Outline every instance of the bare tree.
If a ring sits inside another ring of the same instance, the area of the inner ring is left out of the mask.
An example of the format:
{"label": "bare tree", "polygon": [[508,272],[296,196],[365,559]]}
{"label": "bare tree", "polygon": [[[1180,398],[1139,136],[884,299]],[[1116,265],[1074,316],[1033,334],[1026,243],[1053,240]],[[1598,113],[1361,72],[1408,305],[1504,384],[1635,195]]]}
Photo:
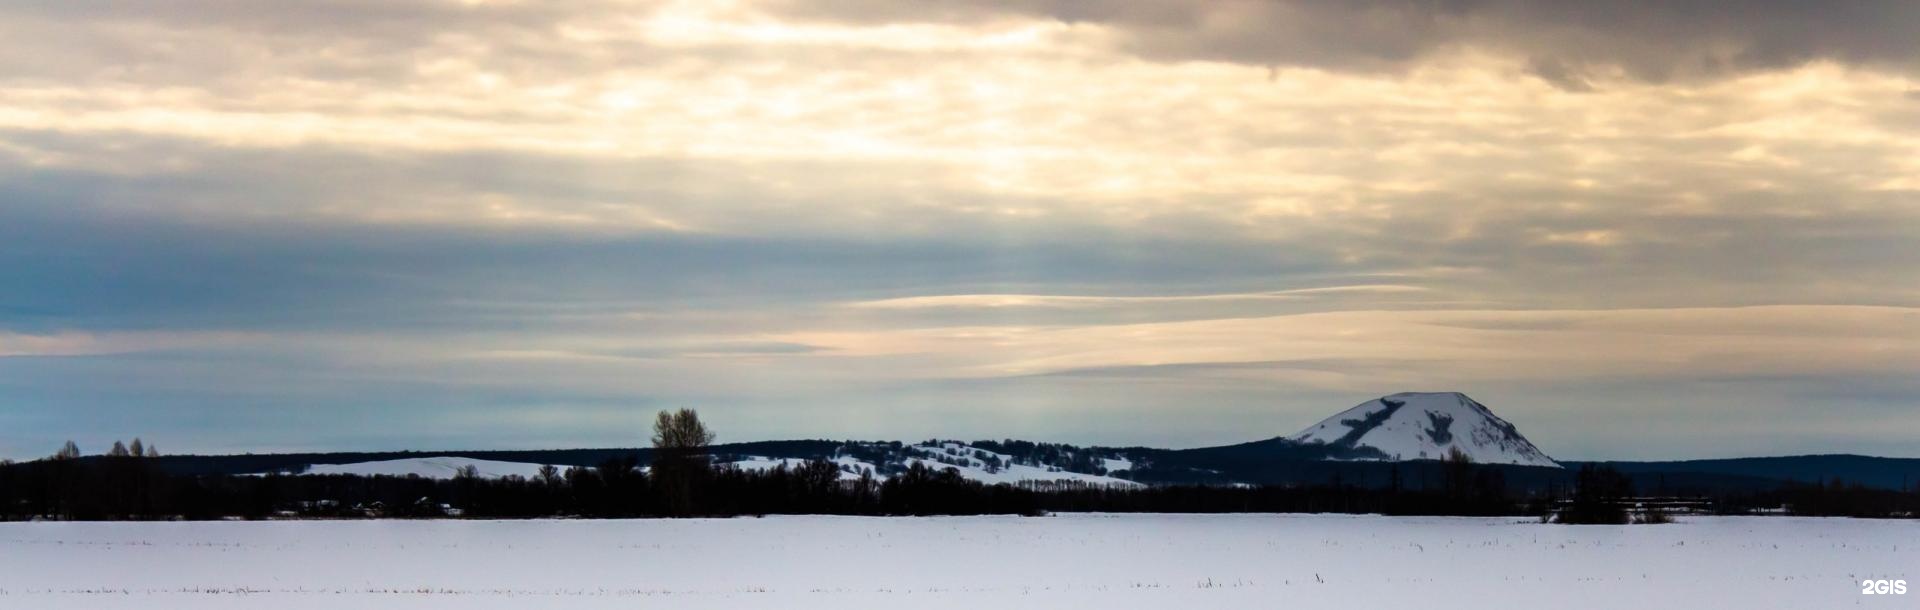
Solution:
{"label": "bare tree", "polygon": [[157,449],[156,445],[150,443],[146,447],[144,457],[153,458],[161,457]]}
{"label": "bare tree", "polygon": [[51,458],[55,460],[69,460],[81,457],[81,453],[74,441],[68,440]]}
{"label": "bare tree", "polygon": [[712,474],[712,466],[706,455],[706,449],[717,436],[701,422],[696,412],[690,409],[681,409],[677,411],[660,411],[656,418],[652,440],[654,450],[652,473],[656,488],[665,501],[668,514],[682,516],[695,514],[698,504],[695,497],[696,489]]}
{"label": "bare tree", "polygon": [[691,409],[682,409],[672,412],[663,410],[657,414],[652,441],[653,447],[657,450],[684,453],[701,452],[716,439],[716,435],[705,427],[699,418],[697,412]]}
{"label": "bare tree", "polygon": [[537,478],[543,485],[550,488],[558,486],[561,480],[561,475],[559,469],[553,465],[543,465],[539,468]]}
{"label": "bare tree", "polygon": [[129,449],[121,442],[116,440],[107,455],[113,457],[125,457],[129,456]]}
{"label": "bare tree", "polygon": [[133,457],[145,457],[145,452],[144,444],[139,437],[135,437],[128,448],[129,455]]}

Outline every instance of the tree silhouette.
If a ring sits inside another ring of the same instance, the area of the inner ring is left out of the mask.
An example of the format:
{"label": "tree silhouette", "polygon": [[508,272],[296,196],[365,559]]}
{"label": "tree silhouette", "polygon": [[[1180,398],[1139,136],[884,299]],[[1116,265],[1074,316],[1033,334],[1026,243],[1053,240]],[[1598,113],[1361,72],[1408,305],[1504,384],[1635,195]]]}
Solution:
{"label": "tree silhouette", "polygon": [[661,495],[670,516],[686,516],[695,514],[699,507],[696,491],[712,476],[712,465],[706,454],[707,448],[716,438],[716,434],[707,428],[693,409],[681,409],[677,411],[661,411],[657,414],[652,441],[654,452],[651,472],[656,491]]}
{"label": "tree silhouette", "polygon": [[1559,514],[1558,522],[1576,524],[1625,524],[1630,518],[1621,502],[1632,493],[1632,483],[1627,477],[1611,467],[1583,464],[1576,476],[1576,485],[1570,506]]}

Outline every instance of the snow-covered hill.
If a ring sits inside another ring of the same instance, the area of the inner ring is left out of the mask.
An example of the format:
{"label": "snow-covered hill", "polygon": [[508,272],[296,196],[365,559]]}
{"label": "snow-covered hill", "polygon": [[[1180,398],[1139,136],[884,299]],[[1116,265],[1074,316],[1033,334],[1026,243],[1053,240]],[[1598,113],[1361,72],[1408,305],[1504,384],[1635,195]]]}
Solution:
{"label": "snow-covered hill", "polygon": [[[1064,468],[956,442],[936,441],[914,445],[875,443],[850,444],[842,448],[849,453],[833,456],[832,461],[841,468],[843,480],[857,478],[863,471],[871,472],[876,480],[883,481],[917,463],[938,471],[953,466],[963,478],[989,484],[1028,484],[1041,483],[1134,486],[1138,484],[1103,473],[1125,471],[1133,465],[1124,458],[1106,456],[1090,457],[1099,464],[1101,474],[1070,471]],[[434,456],[339,464],[313,464],[298,472],[307,475],[330,475],[334,474],[404,476],[415,475],[427,478],[452,479],[465,467],[472,466],[481,478],[499,478],[511,475],[533,478],[539,474],[540,464],[488,460],[451,456]],[[805,463],[805,459],[739,455],[716,456],[716,465],[751,470],[763,470],[783,465],[793,469]]]}
{"label": "snow-covered hill", "polygon": [[1456,447],[1475,462],[1555,467],[1560,466],[1520,434],[1513,425],[1495,415],[1486,407],[1463,394],[1455,392],[1399,393],[1368,401],[1333,416],[1289,438],[1300,443],[1320,443],[1365,454],[1369,448],[1378,452],[1374,459],[1393,460],[1441,459]]}
{"label": "snow-covered hill", "polygon": [[[953,467],[963,478],[988,484],[1023,484],[1046,483],[1133,487],[1138,483],[1105,474],[1074,472],[1059,467],[1030,462],[1010,455],[954,441],[936,441],[914,445],[905,445],[890,451],[887,445],[872,443],[863,445],[864,451],[855,450],[832,459],[841,469],[843,478],[859,477],[863,470],[871,472],[876,480],[882,481],[916,463],[937,470]],[[795,469],[806,462],[802,459],[741,456],[724,463],[743,469],[767,469],[782,465]],[[1101,457],[1101,468],[1109,472],[1121,472],[1131,468],[1131,462],[1121,458]]]}
{"label": "snow-covered hill", "polygon": [[514,475],[530,478],[537,476],[541,465],[446,456],[401,459],[345,464],[316,464],[307,468],[302,474],[315,475],[346,474],[366,476],[382,475],[393,476],[415,475],[427,478],[452,479],[463,467],[472,466],[482,478],[497,478]]}

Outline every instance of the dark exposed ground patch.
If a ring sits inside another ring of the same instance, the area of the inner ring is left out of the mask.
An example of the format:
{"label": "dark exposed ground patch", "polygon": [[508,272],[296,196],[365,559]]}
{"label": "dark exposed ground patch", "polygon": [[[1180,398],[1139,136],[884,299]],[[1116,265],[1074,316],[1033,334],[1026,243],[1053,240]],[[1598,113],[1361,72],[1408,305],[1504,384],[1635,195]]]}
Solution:
{"label": "dark exposed ground patch", "polygon": [[1430,426],[1426,431],[1428,437],[1432,442],[1442,445],[1450,443],[1452,436],[1450,427],[1454,420],[1450,415],[1428,411],[1427,415],[1430,421]]}
{"label": "dark exposed ground patch", "polygon": [[1521,436],[1514,425],[1492,414],[1487,407],[1471,399],[1467,399],[1469,405],[1485,416],[1501,433],[1503,440],[1511,442],[1527,442]]}
{"label": "dark exposed ground patch", "polygon": [[1345,448],[1353,448],[1362,436],[1381,425],[1399,409],[1405,405],[1404,401],[1395,400],[1383,397],[1379,400],[1385,408],[1368,415],[1361,419],[1349,419],[1341,420],[1341,424],[1349,426],[1350,430],[1339,439],[1329,444],[1336,447]]}

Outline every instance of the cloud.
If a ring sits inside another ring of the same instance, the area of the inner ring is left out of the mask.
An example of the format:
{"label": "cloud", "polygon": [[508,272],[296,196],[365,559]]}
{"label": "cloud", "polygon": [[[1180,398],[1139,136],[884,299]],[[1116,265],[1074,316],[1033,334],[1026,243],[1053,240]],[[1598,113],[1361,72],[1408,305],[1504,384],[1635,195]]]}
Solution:
{"label": "cloud", "polygon": [[942,363],[941,375],[965,377],[1019,376],[1126,367],[1337,361],[1391,364],[1343,371],[1345,379],[1332,387],[1359,391],[1371,386],[1422,387],[1498,379],[1521,381],[1546,379],[1854,373],[1896,374],[1906,369],[1906,331],[1920,329],[1920,309],[1852,306],[1772,306],[1766,307],[1559,311],[1350,311],[1266,317],[1068,327],[1030,326],[938,328],[862,333],[794,333],[789,340],[831,347],[837,356],[902,356]]}
{"label": "cloud", "polygon": [[1729,4],[1676,3],[1651,0],[1599,3],[1505,0],[1404,1],[1230,0],[1211,2],[1142,2],[1099,4],[1054,1],[945,3],[937,10],[913,4],[880,0],[863,2],[779,2],[774,9],[784,15],[856,22],[985,21],[1019,15],[1111,28],[1123,48],[1150,59],[1225,61],[1258,65],[1306,66],[1339,70],[1403,70],[1414,62],[1465,47],[1519,55],[1544,79],[1571,90],[1588,90],[1588,79],[1578,74],[1618,72],[1633,79],[1656,81],[1693,77],[1712,77],[1789,67],[1820,60],[1914,70],[1920,49],[1910,25],[1920,18],[1920,8],[1899,0],[1872,0],[1818,5],[1788,0]]}
{"label": "cloud", "polygon": [[1391,285],[1353,285],[1349,286],[1334,286],[1253,293],[1158,296],[1025,295],[1019,294],[951,295],[907,297],[851,303],[849,307],[876,309],[964,308],[1087,308],[1108,306],[1263,301],[1288,301],[1316,295],[1351,293],[1397,293],[1420,292],[1427,290],[1417,286]]}
{"label": "cloud", "polygon": [[[1163,444],[1229,441],[1399,388],[1460,389],[1574,430],[1579,408],[1639,412],[1618,403],[1717,390],[1701,409],[1727,416],[1747,401],[1779,416],[1777,430],[1820,417],[1783,406],[1806,401],[1871,411],[1899,389],[1920,291],[1920,134],[1909,5],[1752,3],[1736,9],[1652,2],[1594,6],[1521,2],[703,3],[300,2],[265,5],[196,0],[177,4],[28,2],[0,5],[0,33],[27,51],[0,59],[0,346],[0,384],[21,400],[0,425],[37,455],[68,431],[108,419],[173,430],[183,448],[214,421],[262,435],[248,447],[407,444],[370,427],[384,414],[455,441],[497,445],[518,439],[486,426],[509,422],[543,439],[614,438],[603,428],[652,405],[698,405],[745,437],[979,435]],[[1807,446],[1845,447],[1840,430]]]}
{"label": "cloud", "polygon": [[233,332],[116,332],[102,333],[80,332],[60,332],[45,334],[18,333],[0,330],[0,358],[54,357],[59,358],[148,353],[187,349],[200,349],[249,345],[268,340],[265,336]]}

